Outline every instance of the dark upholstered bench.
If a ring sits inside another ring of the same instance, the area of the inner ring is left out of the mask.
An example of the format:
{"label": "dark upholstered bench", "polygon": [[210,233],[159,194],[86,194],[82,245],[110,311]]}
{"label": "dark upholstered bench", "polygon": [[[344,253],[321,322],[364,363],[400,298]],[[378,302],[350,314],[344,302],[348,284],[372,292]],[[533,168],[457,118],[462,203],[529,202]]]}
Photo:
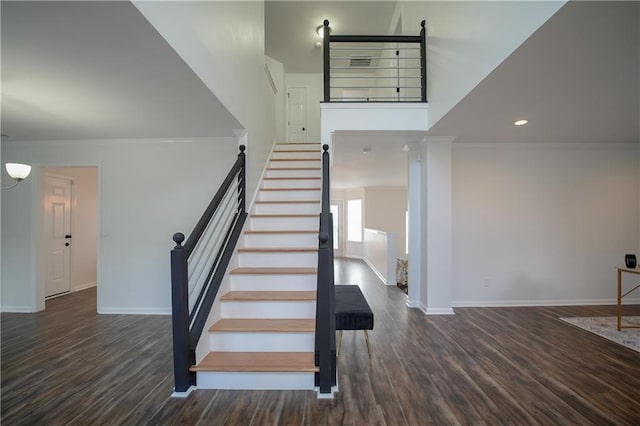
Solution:
{"label": "dark upholstered bench", "polygon": [[340,330],[337,351],[339,355],[342,338],[342,334],[343,330],[364,330],[369,357],[371,357],[370,344],[367,330],[372,330],[374,325],[374,318],[373,313],[366,300],[359,286],[357,285],[335,285],[335,316],[336,330]]}

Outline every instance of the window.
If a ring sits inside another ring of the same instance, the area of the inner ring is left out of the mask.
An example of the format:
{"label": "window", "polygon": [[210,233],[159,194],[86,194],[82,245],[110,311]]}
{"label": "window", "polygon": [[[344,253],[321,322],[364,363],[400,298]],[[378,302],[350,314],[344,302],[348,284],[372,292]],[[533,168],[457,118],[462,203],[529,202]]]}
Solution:
{"label": "window", "polygon": [[358,242],[362,242],[362,200],[356,199],[358,200],[348,200],[347,205],[347,237],[348,241]]}
{"label": "window", "polygon": [[339,234],[339,223],[340,219],[339,212],[339,208],[338,204],[330,204],[330,212],[332,213],[333,223],[333,249],[338,251],[339,247],[339,241],[341,237]]}

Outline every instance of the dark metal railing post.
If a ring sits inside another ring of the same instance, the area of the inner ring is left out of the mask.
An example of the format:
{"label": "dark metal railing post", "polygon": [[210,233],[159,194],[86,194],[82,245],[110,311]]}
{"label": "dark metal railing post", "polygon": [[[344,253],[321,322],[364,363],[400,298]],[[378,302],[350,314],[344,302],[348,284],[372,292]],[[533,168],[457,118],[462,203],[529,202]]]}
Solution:
{"label": "dark metal railing post", "polygon": [[320,218],[320,224],[318,258],[317,316],[316,321],[316,364],[319,368],[317,384],[321,393],[330,393],[332,386],[336,384],[335,343],[335,320],[333,250],[332,221],[330,209],[329,162],[328,145],[324,145],[322,157],[322,204]]}
{"label": "dark metal railing post", "polygon": [[171,252],[172,309],[173,323],[173,347],[175,392],[186,392],[193,385],[195,385],[195,374],[189,371],[190,367],[195,364],[195,355],[194,351],[190,349],[189,340],[189,317],[188,294],[188,273],[187,260],[188,254],[182,245],[185,238],[184,234],[180,233],[175,233],[173,239],[176,245]]}
{"label": "dark metal railing post", "polygon": [[239,205],[238,210],[241,214],[246,212],[246,162],[245,145],[240,145],[239,147],[240,153],[238,154],[238,158],[241,162],[241,169],[238,175],[239,187],[238,185],[239,199]]}
{"label": "dark metal railing post", "polygon": [[427,99],[427,77],[426,54],[426,39],[425,20],[421,20],[421,24],[420,39],[421,37],[420,46],[420,56],[421,78],[421,101],[426,103]]}
{"label": "dark metal railing post", "polygon": [[330,102],[330,34],[329,21],[325,19],[323,23],[323,65],[324,87],[324,102]]}

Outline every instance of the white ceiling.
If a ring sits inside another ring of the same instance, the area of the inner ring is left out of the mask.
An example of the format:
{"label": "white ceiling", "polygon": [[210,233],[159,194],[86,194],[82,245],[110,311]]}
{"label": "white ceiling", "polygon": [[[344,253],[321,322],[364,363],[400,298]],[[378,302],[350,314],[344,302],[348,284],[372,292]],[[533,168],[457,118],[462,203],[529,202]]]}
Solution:
{"label": "white ceiling", "polygon": [[289,73],[322,73],[322,49],[315,47],[315,43],[322,40],[314,30],[328,18],[333,34],[347,35],[352,34],[387,34],[397,1],[275,1],[267,0],[265,7],[265,50],[267,55],[285,64],[285,70]]}
{"label": "white ceiling", "polygon": [[243,128],[237,121],[130,2],[9,2],[1,1],[2,105],[1,128],[4,141],[21,141],[141,138],[179,138],[221,136],[233,136],[229,129]]}
{"label": "white ceiling", "polygon": [[[8,140],[97,139],[221,136],[220,130],[242,127],[130,2],[2,2],[2,133],[10,135]],[[638,141],[640,15],[639,2],[574,2],[566,5],[427,133],[431,135],[457,136],[456,142]],[[321,71],[320,52],[313,44],[320,38],[312,31],[327,17],[336,33],[387,33],[396,2],[314,2],[268,1],[265,7],[266,53],[285,64],[287,72]],[[401,148],[408,142],[417,142],[424,136],[411,133],[373,134],[350,132],[336,136],[354,146],[334,157],[334,187],[396,185],[406,184],[406,157]],[[526,127],[514,128],[512,121],[525,115],[531,121]],[[362,153],[364,145],[373,149],[364,159]]]}
{"label": "white ceiling", "polygon": [[[572,1],[567,4],[489,75],[424,135],[344,133],[335,145],[333,186],[337,188],[371,186],[397,185],[401,176],[407,176],[406,154],[402,151],[403,141],[416,142],[423,136],[455,136],[455,142],[499,142],[532,143],[567,142],[640,142],[640,2],[590,2]],[[529,124],[518,128],[512,123],[519,118],[528,118]],[[361,150],[366,144],[375,147],[364,159]],[[387,143],[384,139],[401,142]],[[353,143],[353,149],[345,148]]]}

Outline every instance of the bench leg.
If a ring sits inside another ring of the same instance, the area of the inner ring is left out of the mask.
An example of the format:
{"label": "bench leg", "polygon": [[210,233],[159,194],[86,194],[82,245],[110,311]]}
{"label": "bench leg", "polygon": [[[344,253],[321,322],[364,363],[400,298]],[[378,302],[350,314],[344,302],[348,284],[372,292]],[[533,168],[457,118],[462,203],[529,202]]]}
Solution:
{"label": "bench leg", "polygon": [[337,358],[339,355],[340,349],[342,340],[343,330],[339,330],[338,339],[337,349],[336,356]]}
{"label": "bench leg", "polygon": [[369,339],[368,332],[366,329],[364,330],[363,330],[365,335],[366,343],[368,351],[369,359],[371,359],[370,341]]}

